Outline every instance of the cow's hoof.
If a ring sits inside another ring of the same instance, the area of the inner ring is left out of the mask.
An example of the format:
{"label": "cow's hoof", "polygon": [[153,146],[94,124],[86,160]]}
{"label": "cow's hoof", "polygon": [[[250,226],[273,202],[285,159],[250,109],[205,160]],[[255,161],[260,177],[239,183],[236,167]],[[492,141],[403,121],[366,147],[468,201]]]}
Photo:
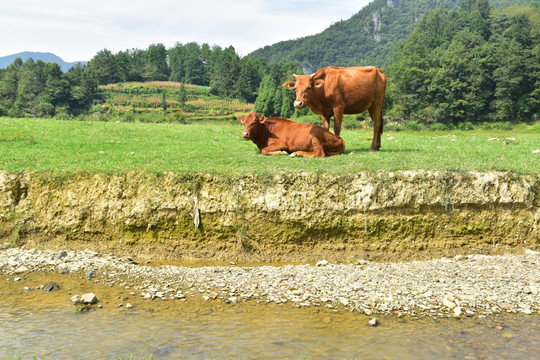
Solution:
{"label": "cow's hoof", "polygon": [[294,153],[292,153],[288,156],[292,157],[296,157],[298,156]]}

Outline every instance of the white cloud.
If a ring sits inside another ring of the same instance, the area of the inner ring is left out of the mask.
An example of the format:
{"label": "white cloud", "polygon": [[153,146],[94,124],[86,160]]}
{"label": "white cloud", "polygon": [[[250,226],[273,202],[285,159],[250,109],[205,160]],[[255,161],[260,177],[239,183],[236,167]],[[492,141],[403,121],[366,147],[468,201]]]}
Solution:
{"label": "white cloud", "polygon": [[19,0],[2,5],[0,16],[0,33],[4,33],[0,48],[0,57],[23,51],[42,51],[53,52],[68,61],[89,60],[100,50],[106,48],[114,52],[134,48],[144,49],[153,43],[162,43],[169,48],[177,42],[185,43],[193,41],[226,47],[232,45],[240,55],[245,55],[259,48],[279,41],[297,38],[318,33],[326,28],[333,22],[351,17],[372,0],[339,0],[334,2],[297,0],[288,1],[270,0],[192,0],[188,1],[162,0],[145,1],[141,0],[91,0]]}

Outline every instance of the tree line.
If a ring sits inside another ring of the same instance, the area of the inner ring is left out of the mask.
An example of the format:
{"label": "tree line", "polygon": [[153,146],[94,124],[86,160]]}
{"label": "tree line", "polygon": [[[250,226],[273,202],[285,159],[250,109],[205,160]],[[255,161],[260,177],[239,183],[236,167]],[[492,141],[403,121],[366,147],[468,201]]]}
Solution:
{"label": "tree line", "polygon": [[98,95],[97,84],[84,70],[80,64],[63,73],[58,63],[46,63],[40,60],[35,61],[31,58],[24,62],[18,57],[7,69],[0,69],[0,116],[24,117],[28,116],[47,117],[63,113],[68,114],[77,114],[83,112],[89,108]]}
{"label": "tree line", "polygon": [[200,45],[193,42],[186,44],[177,43],[174,47],[168,49],[162,44],[152,44],[146,50],[134,49],[113,53],[106,49],[97,53],[86,66],[77,65],[64,74],[57,64],[30,59],[24,62],[19,57],[7,69],[0,69],[0,116],[7,115],[15,117],[34,116],[53,116],[60,113],[75,115],[87,112],[92,104],[101,101],[98,86],[121,82],[172,81],[209,87],[209,93],[223,97],[238,99],[250,103],[255,102],[259,94],[259,87],[263,79],[268,76],[282,83],[294,72],[301,73],[301,68],[297,62],[268,63],[262,58],[240,57],[232,46],[224,49],[219,46]]}

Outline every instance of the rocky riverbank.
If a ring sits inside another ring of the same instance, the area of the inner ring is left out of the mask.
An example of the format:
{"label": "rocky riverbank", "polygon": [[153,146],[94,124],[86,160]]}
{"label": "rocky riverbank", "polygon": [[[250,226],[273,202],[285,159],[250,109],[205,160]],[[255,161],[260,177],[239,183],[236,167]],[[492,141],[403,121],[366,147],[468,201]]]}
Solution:
{"label": "rocky riverbank", "polygon": [[150,258],[230,260],[260,262],[315,262],[323,258],[334,263],[354,262],[358,259],[389,261],[432,259],[470,254],[500,254],[520,251],[524,248],[540,251],[540,174],[525,175],[508,172],[478,171],[463,172],[414,170],[343,175],[309,173],[253,175],[148,173],[55,175],[25,171],[10,173],[0,170],[0,239],[14,246],[32,248],[39,245],[51,249],[81,249],[90,248],[103,253],[127,254]]}
{"label": "rocky riverbank", "polygon": [[400,316],[468,317],[508,313],[540,314],[540,252],[528,250],[521,254],[489,256],[483,255],[463,255],[435,260],[392,263],[381,263],[359,260],[357,264],[334,264],[322,259],[315,264],[270,266],[239,266],[233,263],[227,266],[210,266],[199,267],[166,265],[148,266],[132,259],[105,255],[89,250],[74,251],[28,250],[13,248],[6,244],[0,251],[0,281],[10,282],[11,289],[22,288],[21,278],[30,274],[78,274],[91,284],[98,284],[129,291],[132,298],[142,302],[169,303],[190,301],[219,302],[225,304],[281,304],[303,308],[317,308],[329,311],[352,311],[368,315],[385,314]]}

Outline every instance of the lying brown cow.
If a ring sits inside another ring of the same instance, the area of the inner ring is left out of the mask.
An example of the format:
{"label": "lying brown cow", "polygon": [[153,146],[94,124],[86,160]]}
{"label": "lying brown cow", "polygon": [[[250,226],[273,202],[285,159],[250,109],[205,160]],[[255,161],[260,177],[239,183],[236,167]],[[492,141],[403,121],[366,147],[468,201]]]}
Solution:
{"label": "lying brown cow", "polygon": [[255,113],[251,113],[244,117],[237,118],[239,122],[245,125],[243,136],[245,140],[252,140],[264,155],[273,155],[290,154],[290,156],[321,157],[336,155],[343,153],[345,146],[344,141],[339,137],[319,126],[299,123],[283,118],[270,118],[262,117]]}
{"label": "lying brown cow", "polygon": [[285,82],[283,86],[290,89],[296,89],[296,99],[294,103],[295,108],[304,108],[308,105],[314,114],[321,115],[324,128],[329,129],[330,118],[334,115],[334,132],[338,137],[340,134],[343,114],[357,114],[368,110],[373,123],[374,131],[373,141],[370,150],[375,151],[380,149],[383,130],[382,110],[384,104],[387,79],[383,72],[378,67],[324,67],[312,75],[294,75],[296,80]]}

